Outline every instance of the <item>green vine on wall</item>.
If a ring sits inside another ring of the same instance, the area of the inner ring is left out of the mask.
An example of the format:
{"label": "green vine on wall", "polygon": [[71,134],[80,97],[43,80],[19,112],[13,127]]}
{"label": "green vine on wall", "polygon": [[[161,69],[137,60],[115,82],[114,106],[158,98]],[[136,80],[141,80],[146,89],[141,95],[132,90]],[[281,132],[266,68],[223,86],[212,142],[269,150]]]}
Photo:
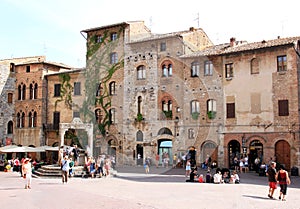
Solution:
{"label": "green vine on wall", "polygon": [[[88,39],[87,46],[88,49],[87,54],[87,69],[85,73],[86,82],[85,83],[85,88],[86,96],[81,109],[80,112],[83,113],[83,117],[84,122],[93,122],[95,130],[97,128],[102,135],[105,136],[106,132],[109,128],[111,124],[109,110],[111,107],[111,96],[109,90],[109,83],[112,77],[117,70],[123,68],[124,64],[124,60],[122,57],[117,63],[111,64],[106,64],[110,62],[110,57],[111,53],[115,50],[118,45],[118,40],[112,41],[109,38],[109,32],[105,31],[102,35],[102,40],[99,42],[96,41],[97,37],[95,35]],[[95,108],[100,108],[103,114],[101,121],[96,121]],[[101,83],[102,88],[101,95],[96,96],[97,87]],[[122,27],[118,33],[118,37],[124,29]]]}
{"label": "green vine on wall", "polygon": [[71,78],[69,74],[65,73],[61,74],[59,76],[61,82],[60,93],[60,98],[55,101],[55,110],[56,112],[57,104],[60,102],[64,101],[65,104],[68,109],[72,109],[72,97],[73,87],[70,83]]}

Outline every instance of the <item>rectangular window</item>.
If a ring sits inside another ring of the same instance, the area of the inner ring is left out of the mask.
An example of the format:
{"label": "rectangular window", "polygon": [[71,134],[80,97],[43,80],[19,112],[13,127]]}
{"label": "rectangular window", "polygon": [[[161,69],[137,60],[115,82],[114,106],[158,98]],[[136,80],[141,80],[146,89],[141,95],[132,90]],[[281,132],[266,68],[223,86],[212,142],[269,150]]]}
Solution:
{"label": "rectangular window", "polygon": [[166,43],[164,42],[163,41],[160,45],[160,51],[166,51]]}
{"label": "rectangular window", "polygon": [[81,83],[79,82],[74,82],[74,95],[81,95]]}
{"label": "rectangular window", "polygon": [[227,112],[227,118],[235,118],[235,103],[227,103],[226,106],[226,112],[227,110],[226,114]]}
{"label": "rectangular window", "polygon": [[191,77],[199,77],[200,66],[198,62],[193,62],[191,68]]}
{"label": "rectangular window", "polygon": [[59,130],[60,116],[60,112],[54,112],[53,115],[53,129],[55,130]]}
{"label": "rectangular window", "polygon": [[7,97],[8,96],[7,102],[10,104],[12,104],[13,100],[13,94],[12,93],[8,93]]}
{"label": "rectangular window", "polygon": [[15,64],[14,63],[10,63],[10,72],[15,72]]}
{"label": "rectangular window", "polygon": [[225,64],[225,77],[228,78],[232,78],[233,76],[233,63],[229,63],[231,64]]}
{"label": "rectangular window", "polygon": [[204,76],[211,76],[213,73],[213,65],[212,61],[205,61],[204,66]]}
{"label": "rectangular window", "polygon": [[80,118],[80,112],[76,111],[73,111],[73,118]]}
{"label": "rectangular window", "polygon": [[95,43],[96,41],[96,43],[100,43],[103,42],[103,38],[102,35],[96,35]]}
{"label": "rectangular window", "polygon": [[279,116],[288,116],[289,114],[289,107],[288,100],[279,100],[278,103],[278,108]]}
{"label": "rectangular window", "polygon": [[60,95],[61,84],[54,84],[54,97],[59,97]]}
{"label": "rectangular window", "polygon": [[111,41],[113,41],[117,40],[117,33],[111,33]]}
{"label": "rectangular window", "polygon": [[110,63],[113,64],[117,63],[118,62],[118,58],[117,53],[113,52],[112,54],[111,52],[110,59]]}
{"label": "rectangular window", "polygon": [[109,111],[109,120],[110,124],[115,124],[115,114],[116,112],[114,108],[111,108]]}
{"label": "rectangular window", "polygon": [[278,72],[287,71],[287,56],[285,55],[281,56],[278,56],[277,59],[277,70]]}
{"label": "rectangular window", "polygon": [[26,73],[30,73],[30,66],[26,66]]}

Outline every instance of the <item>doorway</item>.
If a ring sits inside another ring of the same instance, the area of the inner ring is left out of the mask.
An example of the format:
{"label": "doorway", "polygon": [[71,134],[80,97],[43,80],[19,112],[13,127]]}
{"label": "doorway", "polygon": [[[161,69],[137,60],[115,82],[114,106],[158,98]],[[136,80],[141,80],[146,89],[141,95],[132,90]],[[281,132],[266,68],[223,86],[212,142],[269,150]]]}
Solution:
{"label": "doorway", "polygon": [[248,158],[249,160],[249,170],[255,170],[257,169],[255,165],[255,160],[258,156],[260,160],[261,163],[263,160],[263,144],[258,140],[254,140],[250,143],[249,147],[249,151],[250,150]]}
{"label": "doorway", "polygon": [[143,145],[141,144],[137,144],[136,147],[136,157],[137,155],[136,161],[137,159],[136,164],[139,165],[143,165]]}
{"label": "doorway", "polygon": [[235,169],[234,163],[234,159],[236,156],[239,160],[242,156],[241,155],[241,147],[240,143],[236,140],[231,140],[228,145],[228,154],[229,168],[233,170]]}
{"label": "doorway", "polygon": [[276,162],[280,163],[278,164],[283,164],[286,170],[290,170],[291,167],[290,162],[290,147],[289,143],[284,140],[279,140],[275,145],[275,150]]}
{"label": "doorway", "polygon": [[158,153],[160,157],[159,162],[160,165],[163,165],[164,160],[167,158],[169,159],[168,164],[168,165],[172,165],[173,160],[172,153],[172,141],[170,140],[163,139],[158,141]]}

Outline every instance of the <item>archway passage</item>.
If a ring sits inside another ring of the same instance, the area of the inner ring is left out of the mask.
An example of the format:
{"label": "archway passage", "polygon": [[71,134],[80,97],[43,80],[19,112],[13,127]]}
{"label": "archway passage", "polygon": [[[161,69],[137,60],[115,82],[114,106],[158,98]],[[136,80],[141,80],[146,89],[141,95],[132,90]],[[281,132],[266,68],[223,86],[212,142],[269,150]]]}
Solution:
{"label": "archway passage", "polygon": [[200,161],[200,163],[204,162],[208,156],[211,157],[211,162],[216,161],[217,163],[218,155],[218,150],[217,145],[213,142],[207,141],[209,142],[205,142],[202,148],[202,161]]}
{"label": "archway passage", "polygon": [[239,160],[242,156],[241,155],[241,147],[240,143],[236,140],[231,140],[228,145],[228,154],[229,168],[233,170],[235,169],[234,163],[234,159],[236,156]]}
{"label": "archway passage", "polygon": [[276,162],[280,163],[278,164],[283,164],[285,166],[286,170],[290,170],[291,167],[290,162],[290,147],[289,143],[284,140],[279,140],[275,145],[275,150]]}

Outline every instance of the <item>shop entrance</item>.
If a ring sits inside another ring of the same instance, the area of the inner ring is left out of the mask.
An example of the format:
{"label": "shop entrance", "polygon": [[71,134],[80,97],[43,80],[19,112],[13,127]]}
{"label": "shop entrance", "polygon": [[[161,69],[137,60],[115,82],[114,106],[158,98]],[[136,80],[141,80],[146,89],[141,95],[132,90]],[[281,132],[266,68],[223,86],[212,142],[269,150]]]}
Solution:
{"label": "shop entrance", "polygon": [[228,145],[228,156],[229,164],[229,168],[233,170],[235,169],[234,164],[234,159],[236,156],[239,160],[241,157],[241,147],[240,143],[236,140],[231,140]]}
{"label": "shop entrance", "polygon": [[255,162],[254,164],[256,158],[259,157],[261,163],[263,159],[263,144],[258,140],[254,140],[250,143],[249,147],[249,151],[250,150],[248,158],[249,160],[249,170],[254,170],[256,169],[255,164]]}
{"label": "shop entrance", "polygon": [[[166,162],[166,160],[168,160],[168,165],[172,165],[173,160],[172,153],[172,141],[170,140],[163,139],[158,141],[158,152],[160,157],[159,162],[160,165],[164,165],[164,162]],[[168,159],[166,159],[167,157]]]}

